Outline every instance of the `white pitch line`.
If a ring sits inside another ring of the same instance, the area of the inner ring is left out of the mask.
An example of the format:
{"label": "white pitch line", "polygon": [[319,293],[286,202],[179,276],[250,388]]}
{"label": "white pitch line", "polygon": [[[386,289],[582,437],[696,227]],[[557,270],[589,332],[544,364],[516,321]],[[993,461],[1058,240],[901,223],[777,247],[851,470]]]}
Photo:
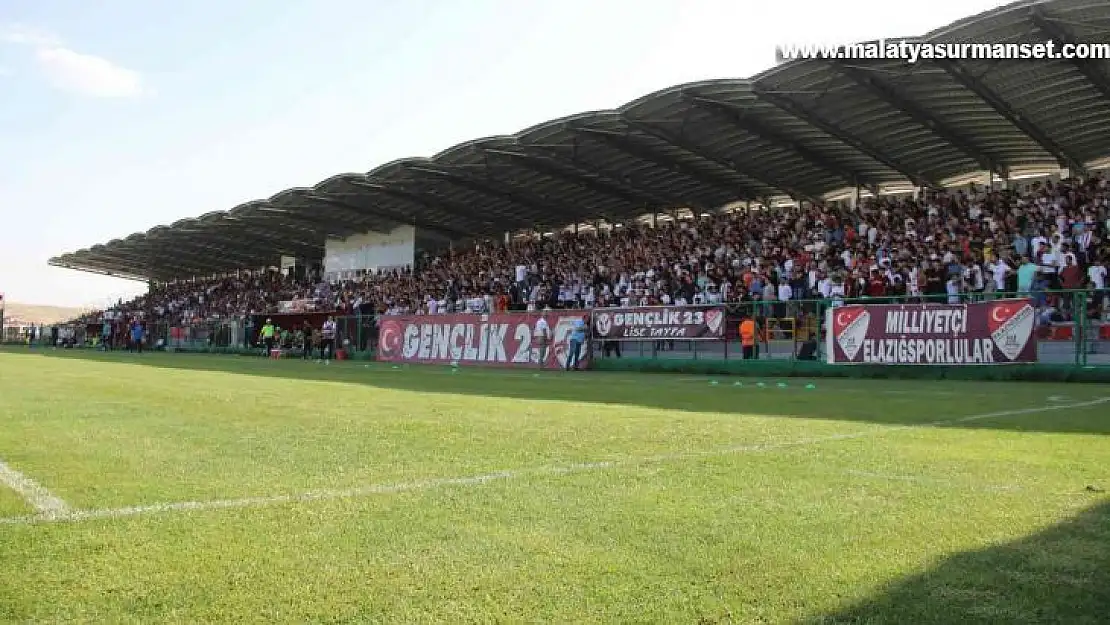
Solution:
{"label": "white pitch line", "polygon": [[38,517],[50,519],[63,517],[71,513],[68,504],[35,481],[6,463],[0,460],[0,484],[7,486],[18,494],[35,509]]}
{"label": "white pitch line", "polygon": [[93,510],[75,510],[60,514],[0,518],[0,525],[21,525],[51,522],[73,522],[98,519],[111,519],[170,512],[207,511],[226,509],[256,508],[303,502],[365,498],[370,496],[427,490],[455,486],[472,486],[527,477],[569,475],[626,466],[772,451],[882,435],[904,430],[951,425],[995,418],[1033,414],[1052,411],[1088,407],[1110,402],[1110,396],[1084,402],[1000,411],[911,425],[882,427],[856,432],[782,442],[738,446],[698,452],[684,452],[606,461],[501,471],[473,476],[432,479],[403,483],[373,485],[349,489],[321,490],[295,494],[217,500],[177,502]]}

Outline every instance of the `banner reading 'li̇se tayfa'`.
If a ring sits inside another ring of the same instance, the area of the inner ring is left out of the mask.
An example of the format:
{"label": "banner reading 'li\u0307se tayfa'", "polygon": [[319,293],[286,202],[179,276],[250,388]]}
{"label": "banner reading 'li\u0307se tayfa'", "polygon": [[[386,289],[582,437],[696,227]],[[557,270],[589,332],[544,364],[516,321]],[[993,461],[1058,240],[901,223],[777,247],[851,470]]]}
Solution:
{"label": "banner reading 'li\u0307se tayfa'", "polygon": [[715,306],[685,306],[681,307],[647,307],[598,309],[593,312],[593,337],[602,340],[650,340],[667,339],[674,340],[723,339],[725,314],[723,307]]}
{"label": "banner reading 'li\u0307se tayfa'", "polygon": [[1009,299],[957,305],[935,304],[850,305],[827,309],[826,315],[826,354],[828,363],[845,364],[938,365],[942,366],[1029,363],[1037,361],[1037,346],[1034,337],[1036,310],[1029,299]]}

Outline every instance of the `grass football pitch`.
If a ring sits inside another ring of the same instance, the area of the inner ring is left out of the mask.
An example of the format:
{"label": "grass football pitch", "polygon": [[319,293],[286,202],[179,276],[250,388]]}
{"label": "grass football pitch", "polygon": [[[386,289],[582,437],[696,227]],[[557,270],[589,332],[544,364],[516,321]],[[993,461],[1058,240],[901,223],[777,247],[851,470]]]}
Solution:
{"label": "grass football pitch", "polygon": [[743,379],[599,373],[531,372],[303,362],[216,356],[0,351],[0,622],[655,623],[1100,623],[1110,611],[1110,497],[1098,491],[1110,484],[1110,387],[1090,385]]}

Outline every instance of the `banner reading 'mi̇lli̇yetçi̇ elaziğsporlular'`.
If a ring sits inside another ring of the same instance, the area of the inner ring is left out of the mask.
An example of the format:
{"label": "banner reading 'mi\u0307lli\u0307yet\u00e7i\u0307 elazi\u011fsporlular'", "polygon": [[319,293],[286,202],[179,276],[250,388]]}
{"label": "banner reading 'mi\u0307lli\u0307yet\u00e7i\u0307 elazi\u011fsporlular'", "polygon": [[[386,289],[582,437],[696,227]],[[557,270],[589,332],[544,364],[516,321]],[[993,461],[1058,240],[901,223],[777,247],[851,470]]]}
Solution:
{"label": "banner reading 'mi\u0307lli\u0307yet\u00e7i\u0307 elazi\u011fsporlular'", "polygon": [[1034,337],[1036,310],[1029,299],[1006,299],[996,301],[962,304],[896,304],[848,305],[827,309],[825,322],[826,354],[828,363],[841,364],[939,365],[943,366],[1030,363],[1037,361],[1037,346]]}

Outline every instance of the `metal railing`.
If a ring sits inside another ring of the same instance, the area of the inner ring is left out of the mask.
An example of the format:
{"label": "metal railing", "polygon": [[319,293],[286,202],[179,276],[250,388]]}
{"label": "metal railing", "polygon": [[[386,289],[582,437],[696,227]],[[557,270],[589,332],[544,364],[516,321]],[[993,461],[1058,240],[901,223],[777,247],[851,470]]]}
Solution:
{"label": "metal railing", "polygon": [[594,358],[626,358],[631,357],[661,359],[725,360],[743,357],[737,329],[742,315],[758,319],[761,332],[757,342],[757,358],[763,360],[790,360],[797,359],[806,340],[816,340],[816,349],[811,359],[823,360],[825,347],[823,321],[828,308],[847,305],[933,303],[956,304],[1020,297],[1033,299],[1037,307],[1038,317],[1034,335],[1037,342],[1038,362],[1047,364],[1110,367],[1110,291],[1077,290],[1073,291],[1041,291],[1029,293],[965,293],[957,296],[889,297],[796,300],[787,302],[750,302],[726,305],[727,316],[725,336],[719,340],[667,340],[607,342],[594,346]]}
{"label": "metal railing", "polygon": [[[593,358],[642,358],[684,360],[729,360],[743,357],[737,330],[741,317],[754,317],[760,325],[756,357],[761,360],[797,360],[804,343],[816,340],[816,351],[809,354],[811,359],[824,359],[823,320],[828,308],[858,304],[888,304],[932,302],[954,304],[1017,297],[1032,298],[1037,306],[1036,330],[1038,362],[1083,367],[1110,367],[1110,290],[1036,291],[1029,293],[967,293],[956,296],[884,297],[845,299],[811,299],[773,302],[755,301],[722,304],[726,315],[723,336],[715,339],[592,340]],[[187,324],[147,323],[147,348],[174,350],[254,349],[261,346],[258,336],[261,319],[213,320]],[[375,350],[381,318],[373,316],[337,316],[336,347],[361,354]],[[278,344],[289,349],[300,349],[302,340],[297,331],[309,316],[317,328],[325,315],[271,315],[278,328]],[[28,341],[26,329],[4,328],[4,340],[40,346],[50,343],[51,331],[49,327],[37,329],[35,341]],[[87,347],[102,347],[97,324],[71,327],[76,344]]]}

